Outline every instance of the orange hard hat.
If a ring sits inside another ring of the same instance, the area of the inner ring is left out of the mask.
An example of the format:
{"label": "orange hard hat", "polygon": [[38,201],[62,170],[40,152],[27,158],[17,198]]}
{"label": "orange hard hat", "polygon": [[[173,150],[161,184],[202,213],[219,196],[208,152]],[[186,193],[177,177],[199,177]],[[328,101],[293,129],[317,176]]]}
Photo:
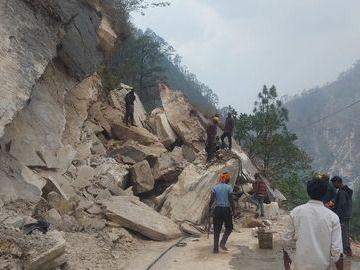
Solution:
{"label": "orange hard hat", "polygon": [[220,178],[220,182],[224,183],[228,183],[231,179],[231,175],[227,172],[225,172],[221,174]]}

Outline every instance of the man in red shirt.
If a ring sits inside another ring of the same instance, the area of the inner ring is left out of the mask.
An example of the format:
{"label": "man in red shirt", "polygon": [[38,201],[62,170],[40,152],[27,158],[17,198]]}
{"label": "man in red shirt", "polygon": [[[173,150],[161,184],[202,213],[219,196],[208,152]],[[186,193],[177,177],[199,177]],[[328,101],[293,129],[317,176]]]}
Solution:
{"label": "man in red shirt", "polygon": [[260,214],[262,218],[264,215],[264,209],[263,204],[265,199],[267,195],[267,187],[265,182],[262,178],[259,173],[257,173],[254,175],[255,181],[253,184],[253,190],[254,194],[252,195],[251,200],[257,207],[257,211],[260,207]]}
{"label": "man in red shirt", "polygon": [[228,117],[226,118],[224,131],[221,137],[222,144],[224,145],[224,142],[225,136],[228,140],[229,148],[231,151],[232,145],[232,138],[235,126],[235,119],[233,118],[231,113],[228,113]]}

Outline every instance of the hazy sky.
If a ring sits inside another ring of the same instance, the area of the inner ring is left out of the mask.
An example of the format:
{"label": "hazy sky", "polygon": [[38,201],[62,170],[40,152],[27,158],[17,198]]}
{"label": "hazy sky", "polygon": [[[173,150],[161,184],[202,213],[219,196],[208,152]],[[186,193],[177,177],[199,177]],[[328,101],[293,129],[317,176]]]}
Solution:
{"label": "hazy sky", "polygon": [[242,112],[249,112],[252,108],[258,92],[264,84],[277,86],[279,93],[292,95],[313,87],[335,80],[340,73],[350,68],[355,61],[360,58],[360,0],[352,0],[210,0],[171,0],[171,7],[148,10],[146,16],[134,14],[133,20],[139,28],[151,28],[170,43],[183,58],[183,62],[202,81],[211,87],[219,95],[221,106],[230,104]]}

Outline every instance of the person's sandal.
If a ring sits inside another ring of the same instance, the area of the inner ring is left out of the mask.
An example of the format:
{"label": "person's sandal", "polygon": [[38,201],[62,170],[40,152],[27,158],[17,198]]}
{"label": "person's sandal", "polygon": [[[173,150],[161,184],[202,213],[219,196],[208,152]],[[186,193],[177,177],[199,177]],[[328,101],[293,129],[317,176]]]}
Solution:
{"label": "person's sandal", "polygon": [[225,251],[228,251],[227,247],[223,244],[220,244],[220,248]]}

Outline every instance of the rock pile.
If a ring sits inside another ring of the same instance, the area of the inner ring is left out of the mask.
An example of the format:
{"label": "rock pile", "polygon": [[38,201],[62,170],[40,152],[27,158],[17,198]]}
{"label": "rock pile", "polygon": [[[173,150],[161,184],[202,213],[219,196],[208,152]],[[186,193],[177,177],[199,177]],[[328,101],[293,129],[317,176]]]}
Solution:
{"label": "rock pile", "polygon": [[[109,7],[95,0],[71,1],[14,0],[0,3],[0,16],[5,19],[0,25],[0,33],[4,39],[0,40],[0,51],[8,52],[0,55],[0,82],[2,86],[0,105],[0,217],[4,216],[0,249],[2,253],[14,259],[3,262],[5,266],[12,269],[27,264],[30,269],[40,269],[45,263],[54,268],[65,262],[61,258],[65,248],[65,242],[59,231],[70,233],[102,233],[118,227],[139,233],[153,240],[167,240],[181,236],[178,224],[186,220],[197,225],[204,221],[211,186],[217,182],[218,175],[225,170],[231,173],[233,184],[237,181],[241,167],[246,174],[252,175],[257,169],[236,144],[234,154],[222,154],[219,162],[208,167],[204,159],[205,118],[196,111],[181,92],[170,90],[166,85],[160,85],[162,106],[147,114],[138,96],[135,105],[135,117],[136,127],[125,127],[123,120],[125,108],[124,97],[130,87],[123,84],[106,95],[95,69],[111,51],[118,37],[109,20]],[[45,220],[50,223],[50,231],[47,235],[25,236],[21,229],[28,221]],[[32,253],[21,243],[31,241],[34,249],[43,243],[41,251]],[[24,201],[26,208],[16,206]],[[113,241],[122,241],[119,237]]]}

